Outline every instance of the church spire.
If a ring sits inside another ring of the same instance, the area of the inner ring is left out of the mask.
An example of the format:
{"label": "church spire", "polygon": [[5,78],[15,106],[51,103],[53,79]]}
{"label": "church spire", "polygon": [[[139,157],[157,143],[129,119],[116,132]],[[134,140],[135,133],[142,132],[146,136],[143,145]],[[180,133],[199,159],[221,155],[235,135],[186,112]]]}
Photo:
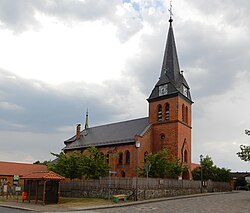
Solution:
{"label": "church spire", "polygon": [[180,71],[177,53],[174,36],[172,23],[173,21],[172,5],[170,0],[170,7],[169,11],[170,13],[170,17],[169,22],[170,22],[166,45],[165,50],[162,66],[161,73],[161,77],[166,74],[169,78],[175,82],[177,82],[179,75]]}
{"label": "church spire", "polygon": [[169,13],[170,11],[169,27],[165,49],[160,75],[159,79],[152,92],[148,100],[150,102],[159,98],[163,98],[163,97],[171,95],[172,96],[181,94],[191,102],[192,102],[190,91],[190,89],[184,77],[183,72],[180,72],[180,70],[178,58],[173,29],[173,18],[172,5],[170,1],[170,6]]}

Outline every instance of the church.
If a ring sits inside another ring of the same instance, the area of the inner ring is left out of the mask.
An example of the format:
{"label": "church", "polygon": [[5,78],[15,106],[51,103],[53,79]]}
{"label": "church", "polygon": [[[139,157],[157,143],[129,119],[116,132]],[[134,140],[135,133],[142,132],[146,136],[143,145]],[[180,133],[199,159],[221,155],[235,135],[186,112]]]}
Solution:
{"label": "church", "polygon": [[147,117],[137,119],[129,120],[92,127],[88,127],[88,114],[86,114],[86,122],[85,127],[82,131],[79,123],[76,128],[76,134],[72,137],[64,141],[65,146],[63,150],[66,155],[75,152],[82,153],[84,149],[93,146],[97,147],[100,153],[106,156],[106,162],[110,165],[116,176],[121,177],[131,177],[136,176],[136,165],[143,166],[144,160],[148,153],[155,153],[167,147],[171,154],[178,158],[185,169],[182,175],[181,179],[191,179],[191,141],[192,119],[192,107],[193,102],[191,97],[190,88],[181,71],[179,65],[178,58],[173,29],[173,20],[170,15],[169,23],[169,27],[163,60],[159,78],[147,100],[149,108],[149,112]]}

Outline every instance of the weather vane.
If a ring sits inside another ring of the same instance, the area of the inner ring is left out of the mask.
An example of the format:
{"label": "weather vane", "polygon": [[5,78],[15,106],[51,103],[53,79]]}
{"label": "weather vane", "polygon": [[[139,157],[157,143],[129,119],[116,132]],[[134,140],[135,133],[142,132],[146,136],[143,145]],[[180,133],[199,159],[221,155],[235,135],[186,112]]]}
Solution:
{"label": "weather vane", "polygon": [[172,8],[172,1],[170,1],[170,9],[168,9],[168,10],[170,14],[170,18],[171,20],[173,15]]}

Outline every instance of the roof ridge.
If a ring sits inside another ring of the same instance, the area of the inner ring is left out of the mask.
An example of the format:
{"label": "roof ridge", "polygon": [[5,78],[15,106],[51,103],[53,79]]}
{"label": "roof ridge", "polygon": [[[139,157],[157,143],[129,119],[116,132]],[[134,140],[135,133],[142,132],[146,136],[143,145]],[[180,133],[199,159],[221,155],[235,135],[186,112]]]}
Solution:
{"label": "roof ridge", "polygon": [[[102,127],[104,126],[108,126],[115,125],[128,122],[132,122],[133,121],[146,119],[149,117],[147,116],[145,117],[139,118],[123,121],[115,122],[106,124],[102,124],[97,126],[89,127],[87,131],[91,129]],[[80,132],[83,132],[87,130],[84,129]]]}

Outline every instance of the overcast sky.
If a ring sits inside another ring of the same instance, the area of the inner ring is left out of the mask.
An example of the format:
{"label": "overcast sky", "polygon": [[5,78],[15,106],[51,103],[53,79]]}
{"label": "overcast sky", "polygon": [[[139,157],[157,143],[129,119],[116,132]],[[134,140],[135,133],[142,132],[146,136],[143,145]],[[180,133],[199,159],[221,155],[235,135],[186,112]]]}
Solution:
{"label": "overcast sky", "polygon": [[[89,124],[90,126],[148,116],[148,104],[146,100],[157,81],[160,73],[169,23],[169,0],[18,0],[0,0],[0,161],[34,162],[54,159],[50,152],[59,153],[64,146],[63,141],[74,135],[76,123],[84,123],[86,110],[89,109]],[[250,164],[242,161],[236,155],[241,144],[250,145],[250,137],[244,134],[244,130],[250,128],[250,86],[249,82],[250,76],[249,68],[250,56],[250,1],[187,0],[177,1],[173,0],[173,24],[180,66],[190,86],[193,100],[192,161],[198,163],[200,154],[209,155],[217,166],[231,169],[235,171],[250,171]]]}

